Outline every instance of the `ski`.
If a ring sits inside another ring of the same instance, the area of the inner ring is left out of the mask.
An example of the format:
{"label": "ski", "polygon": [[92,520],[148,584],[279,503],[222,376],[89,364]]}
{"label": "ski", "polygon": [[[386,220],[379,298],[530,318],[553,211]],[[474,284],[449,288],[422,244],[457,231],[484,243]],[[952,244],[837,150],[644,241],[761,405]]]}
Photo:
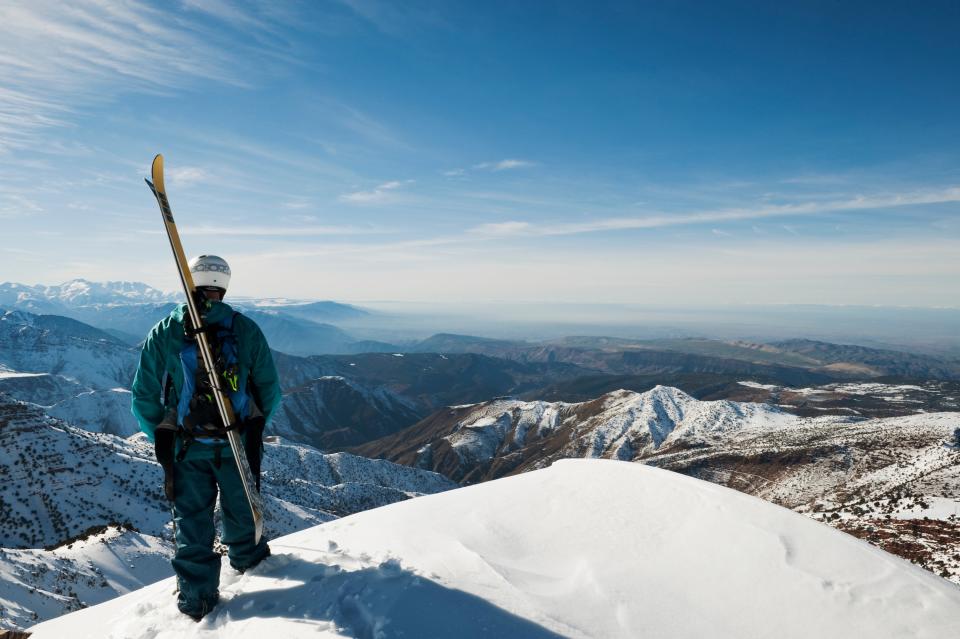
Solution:
{"label": "ski", "polygon": [[[231,402],[221,384],[222,377],[217,373],[210,343],[206,332],[201,331],[204,325],[203,318],[199,311],[198,296],[167,197],[164,184],[163,165],[163,157],[159,153],[153,160],[151,174],[152,180],[145,180],[155,196],[160,208],[167,234],[187,301],[190,320],[197,333],[198,349],[209,378],[209,382],[213,390],[219,412],[224,424],[229,426],[235,423],[236,419]],[[255,486],[255,482],[237,429],[229,429],[226,434],[239,471],[255,525],[255,543],[259,543],[262,536],[264,510],[261,495]]]}

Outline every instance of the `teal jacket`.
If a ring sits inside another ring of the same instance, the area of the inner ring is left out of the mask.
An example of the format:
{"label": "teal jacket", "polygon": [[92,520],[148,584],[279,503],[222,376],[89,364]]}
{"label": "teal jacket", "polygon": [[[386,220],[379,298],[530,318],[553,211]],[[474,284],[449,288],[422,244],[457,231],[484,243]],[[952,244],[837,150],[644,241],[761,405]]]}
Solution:
{"label": "teal jacket", "polygon": [[[145,341],[132,387],[132,412],[139,422],[141,430],[153,441],[155,428],[162,421],[166,411],[163,394],[165,377],[169,374],[172,384],[168,406],[175,408],[183,386],[183,375],[180,354],[185,345],[184,318],[187,313],[187,304],[182,304],[152,328]],[[281,400],[281,391],[277,372],[265,337],[254,321],[238,313],[233,320],[233,329],[237,338],[239,354],[239,388],[245,388],[251,380],[254,399],[266,418],[268,425]],[[222,302],[208,301],[204,313],[206,323],[220,323],[235,312],[230,306]],[[199,458],[214,455],[214,448],[197,442],[188,449],[187,458]],[[229,445],[221,454],[231,455]]]}

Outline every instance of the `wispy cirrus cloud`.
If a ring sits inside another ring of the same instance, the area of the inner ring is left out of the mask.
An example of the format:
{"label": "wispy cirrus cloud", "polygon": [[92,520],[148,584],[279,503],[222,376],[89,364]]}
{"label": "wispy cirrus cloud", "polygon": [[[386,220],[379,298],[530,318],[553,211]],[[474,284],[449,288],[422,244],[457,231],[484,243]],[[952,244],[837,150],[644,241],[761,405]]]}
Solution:
{"label": "wispy cirrus cloud", "polygon": [[[248,81],[238,61],[236,47],[217,46],[222,40],[214,24],[185,20],[177,11],[177,5],[151,4],[141,0],[110,2],[103,0],[81,0],[65,3],[48,0],[13,0],[0,4],[0,152],[32,146],[45,129],[67,125],[87,106],[109,100],[119,93],[133,91],[156,93],[182,88],[201,80],[244,86]],[[239,23],[251,31],[264,28],[262,22],[250,16],[244,8],[217,2],[206,5],[210,14]],[[264,53],[269,48],[259,43],[248,47]]]}
{"label": "wispy cirrus cloud", "polygon": [[302,198],[292,198],[280,203],[283,208],[294,210],[300,210],[309,208],[313,205],[309,200]]}
{"label": "wispy cirrus cloud", "polygon": [[181,0],[181,4],[185,9],[207,14],[233,26],[247,30],[257,31],[266,30],[276,34],[275,25],[272,24],[271,18],[273,14],[263,10],[269,8],[271,3],[256,4],[243,6],[235,2],[230,2],[223,0]]}
{"label": "wispy cirrus cloud", "polygon": [[503,160],[492,162],[482,162],[474,165],[473,168],[477,169],[495,171],[501,171],[525,168],[536,166],[535,162],[519,159],[503,159]]}
{"label": "wispy cirrus cloud", "polygon": [[480,225],[469,229],[469,233],[484,236],[536,236],[569,235],[608,231],[655,228],[716,222],[812,215],[834,212],[857,211],[960,202],[960,187],[954,186],[940,189],[867,196],[856,196],[846,199],[757,206],[672,214],[660,213],[638,216],[604,218],[588,222],[566,223],[534,223],[516,220]]}
{"label": "wispy cirrus cloud", "polygon": [[404,148],[410,148],[388,125],[368,114],[358,109],[338,102],[332,102],[328,100],[335,121],[343,128],[377,145]]}
{"label": "wispy cirrus cloud", "polygon": [[341,195],[339,199],[344,202],[359,204],[379,203],[388,200],[392,192],[393,192],[408,184],[414,183],[414,180],[407,180],[401,181],[395,180],[383,183],[371,190],[363,191],[357,191]]}
{"label": "wispy cirrus cloud", "polygon": [[187,186],[192,184],[208,182],[214,178],[206,169],[199,167],[185,166],[187,167],[173,167],[165,171],[166,178],[175,186]]}
{"label": "wispy cirrus cloud", "polygon": [[294,249],[284,246],[282,250],[270,250],[260,253],[247,254],[244,258],[262,260],[281,260],[294,262],[299,259],[326,256],[348,256],[367,257],[378,262],[389,261],[393,259],[419,261],[440,259],[442,255],[463,254],[465,244],[463,236],[442,236],[438,237],[382,242],[311,244],[308,248]]}
{"label": "wispy cirrus cloud", "polygon": [[0,192],[0,219],[6,218],[23,217],[29,216],[43,211],[42,206],[34,200],[24,195],[17,193],[12,193]]}
{"label": "wispy cirrus cloud", "polygon": [[484,224],[470,229],[470,232],[482,235],[492,235],[496,236],[503,235],[520,235],[527,234],[533,231],[535,234],[536,226],[528,222],[516,221],[506,221],[508,222]]}
{"label": "wispy cirrus cloud", "polygon": [[[247,225],[220,226],[208,225],[183,225],[180,230],[183,236],[251,237],[300,237],[377,235],[391,232],[384,228],[353,226],[319,225],[304,224],[295,226]],[[162,234],[163,230],[149,229],[144,229],[138,232],[145,235],[157,235]]]}
{"label": "wispy cirrus cloud", "polygon": [[386,0],[336,0],[339,4],[347,8],[355,16],[371,24],[383,33],[392,36],[403,36],[417,31],[424,26],[444,26],[448,24],[440,11],[444,4],[399,3]]}
{"label": "wispy cirrus cloud", "polygon": [[[498,172],[526,168],[537,166],[537,163],[528,160],[512,159],[502,159],[504,160],[482,162],[475,164],[470,167],[470,171],[483,171]],[[454,168],[440,172],[442,175],[449,178],[457,178],[466,176],[468,173],[468,169],[462,168]]]}
{"label": "wispy cirrus cloud", "polygon": [[845,184],[849,181],[848,177],[840,174],[804,174],[782,179],[779,181],[783,184],[802,185],[825,186]]}

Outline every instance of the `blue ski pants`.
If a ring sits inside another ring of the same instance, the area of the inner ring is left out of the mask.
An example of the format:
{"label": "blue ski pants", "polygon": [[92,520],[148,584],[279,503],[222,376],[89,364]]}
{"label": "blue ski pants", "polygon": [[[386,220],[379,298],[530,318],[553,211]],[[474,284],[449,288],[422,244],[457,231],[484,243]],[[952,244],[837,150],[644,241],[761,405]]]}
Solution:
{"label": "blue ski pants", "polygon": [[228,555],[231,566],[241,571],[253,566],[270,553],[265,536],[256,544],[253,519],[237,467],[228,449],[222,459],[185,459],[174,464],[174,517],[176,524],[176,552],[172,564],[178,579],[180,605],[191,608],[205,602],[216,603],[220,578],[221,558],[213,549],[215,534],[214,510],[219,488],[223,528],[221,540],[228,548]]}

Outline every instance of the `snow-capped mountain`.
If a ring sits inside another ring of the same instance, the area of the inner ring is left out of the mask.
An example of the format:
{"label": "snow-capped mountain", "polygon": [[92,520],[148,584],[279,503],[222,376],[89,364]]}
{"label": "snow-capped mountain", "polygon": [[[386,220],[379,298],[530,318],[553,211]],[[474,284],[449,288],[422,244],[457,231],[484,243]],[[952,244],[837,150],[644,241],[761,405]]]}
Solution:
{"label": "snow-capped mountain", "polygon": [[40,285],[32,286],[8,282],[0,283],[0,307],[29,309],[42,309],[34,312],[52,312],[48,309],[77,307],[99,304],[106,305],[174,302],[180,299],[176,294],[160,291],[143,283],[118,281],[102,282],[93,282],[83,279],[75,279],[59,285],[48,286]]}
{"label": "snow-capped mountain", "polygon": [[[76,552],[56,560],[36,549],[57,547],[90,530],[110,523],[129,522],[147,546],[163,547],[163,557],[169,556],[169,546],[159,540],[169,536],[170,511],[161,491],[161,470],[153,460],[153,446],[142,436],[126,439],[86,431],[51,417],[37,407],[0,396],[0,479],[4,485],[0,509],[0,546],[7,550],[0,557],[0,570],[17,578],[0,591],[3,608],[24,611],[15,620],[0,618],[0,625],[24,625],[33,612],[49,616],[93,600],[67,596],[66,587],[83,587],[101,592],[100,599],[122,592],[114,581],[90,585],[89,555]],[[264,456],[263,485],[267,511],[266,534],[275,537],[344,515],[402,500],[412,496],[446,490],[456,485],[439,475],[378,460],[369,460],[344,453],[325,455],[309,447],[280,442],[269,442]],[[37,592],[32,569],[23,568],[32,555],[40,564],[56,563],[62,592]],[[123,579],[144,580],[136,562],[121,571],[129,574]],[[118,538],[121,545],[134,543],[126,533]],[[11,549],[34,549],[12,554]]]}
{"label": "snow-capped mountain", "polygon": [[453,406],[438,412],[407,431],[355,448],[363,454],[388,458],[410,465],[435,469],[462,483],[470,483],[546,465],[555,459],[575,457],[613,458],[627,461],[641,459],[666,446],[697,440],[721,440],[731,432],[756,434],[785,427],[798,418],[775,407],[763,404],[744,404],[726,401],[702,402],[675,388],[658,386],[645,393],[618,391],[589,402],[569,404],[560,402],[526,401],[507,398],[471,405]]}
{"label": "snow-capped mountain", "polygon": [[220,604],[199,624],[177,613],[171,580],[31,628],[33,639],[64,636],[135,639],[177,637],[378,637],[629,638],[644,637],[750,639],[775,636],[781,639],[861,637],[944,639],[960,626],[960,588],[865,543],[772,504],[713,484],[637,464],[600,460],[564,460],[546,469],[369,511],[274,540],[274,555],[241,576],[224,566]]}
{"label": "snow-capped mountain", "polygon": [[590,402],[570,404],[501,399],[474,405],[450,407],[397,434],[351,449],[355,453],[434,470],[465,484],[545,467],[561,458],[607,458],[641,462],[726,485],[820,519],[913,560],[936,573],[960,583],[960,451],[942,445],[960,425],[960,412],[936,413],[877,419],[838,415],[811,418],[792,415],[769,405],[723,401],[701,402],[674,388],[658,387],[644,394],[618,390]]}

